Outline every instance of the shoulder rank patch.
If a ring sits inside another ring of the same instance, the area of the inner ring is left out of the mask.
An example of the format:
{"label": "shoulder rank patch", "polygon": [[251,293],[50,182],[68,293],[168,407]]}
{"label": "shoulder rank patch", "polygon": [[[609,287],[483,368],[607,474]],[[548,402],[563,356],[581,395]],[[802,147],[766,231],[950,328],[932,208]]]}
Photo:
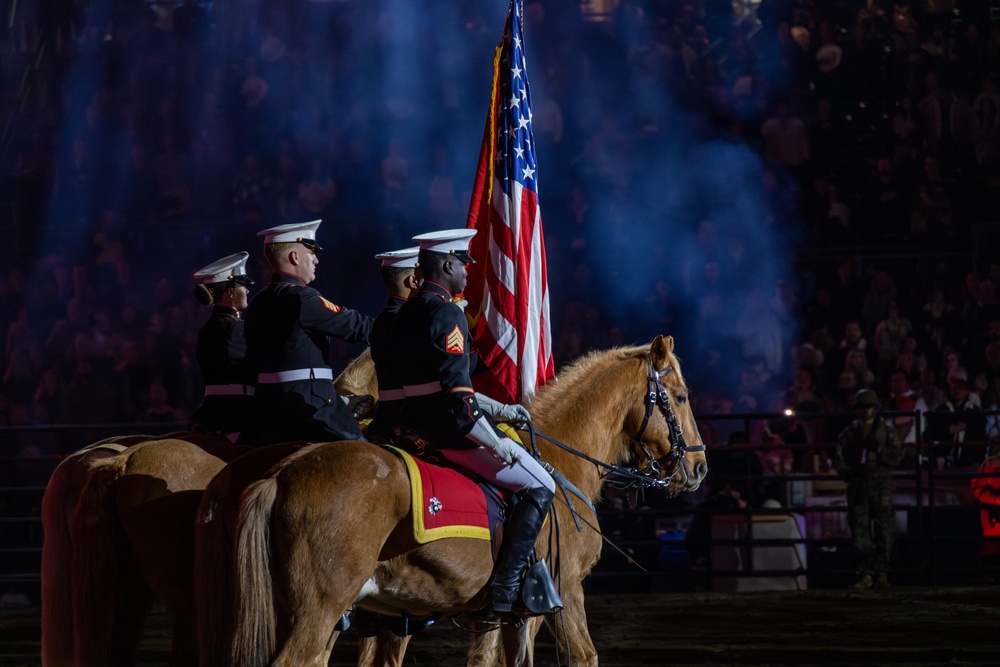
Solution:
{"label": "shoulder rank patch", "polygon": [[341,311],[341,307],[321,296],[318,297],[326,309],[327,309],[334,313],[338,313]]}
{"label": "shoulder rank patch", "polygon": [[456,324],[454,328],[446,337],[445,344],[445,348],[448,353],[461,354],[465,352],[464,345],[465,343],[464,336],[458,324]]}

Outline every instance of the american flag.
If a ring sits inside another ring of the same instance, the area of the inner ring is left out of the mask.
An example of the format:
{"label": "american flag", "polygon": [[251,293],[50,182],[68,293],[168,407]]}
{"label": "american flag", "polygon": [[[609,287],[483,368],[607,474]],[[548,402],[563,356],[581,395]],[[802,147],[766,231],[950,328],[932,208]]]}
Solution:
{"label": "american flag", "polygon": [[530,93],[526,74],[522,25],[522,0],[512,0],[502,39],[495,52],[492,96],[473,190],[467,227],[479,230],[470,245],[470,253],[477,263],[471,267],[466,295],[471,326],[477,351],[491,370],[495,383],[481,383],[477,388],[499,400],[522,401],[554,375],[544,243],[538,196],[535,149],[532,135]]}

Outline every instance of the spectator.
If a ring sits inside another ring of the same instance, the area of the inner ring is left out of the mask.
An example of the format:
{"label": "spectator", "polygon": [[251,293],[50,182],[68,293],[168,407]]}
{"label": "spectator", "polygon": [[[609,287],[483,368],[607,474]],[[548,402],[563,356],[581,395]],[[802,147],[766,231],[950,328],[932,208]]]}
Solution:
{"label": "spectator", "polygon": [[920,376],[920,394],[924,399],[929,411],[934,411],[944,404],[947,399],[947,394],[938,383],[937,376],[933,369],[927,367],[922,370]]}
{"label": "spectator", "polygon": [[954,183],[942,170],[939,158],[934,155],[928,155],[923,162],[923,172],[919,180],[917,198],[913,205],[911,231],[917,236],[925,240],[934,238],[943,239],[956,238],[959,234],[959,230],[955,225],[952,214]]}
{"label": "spectator", "polygon": [[[854,262],[849,258],[842,258],[836,262],[834,274],[829,280],[822,283],[828,286],[830,294],[830,302],[831,332],[843,331],[846,325],[853,321],[857,321],[860,313],[860,306],[865,293],[865,288],[856,274]],[[836,361],[838,366],[842,361],[842,357]]]}
{"label": "spectator", "polygon": [[901,143],[905,143],[914,139],[918,131],[918,123],[914,111],[913,99],[909,96],[905,96],[899,101],[897,110],[892,119],[892,132],[896,140]]}
{"label": "spectator", "polygon": [[966,374],[966,370],[963,365],[962,361],[962,357],[956,346],[952,345],[946,345],[942,352],[938,374],[942,386],[947,386],[951,379],[954,373]]}
{"label": "spectator", "polygon": [[886,377],[894,364],[906,341],[912,334],[913,326],[909,319],[901,316],[899,300],[890,300],[887,305],[885,318],[876,325],[873,337],[873,345],[877,362],[876,370],[879,377]]}
{"label": "spectator", "polygon": [[881,156],[877,161],[874,181],[870,189],[869,200],[872,208],[871,213],[871,223],[884,234],[896,237],[903,235],[908,235],[909,227],[908,215],[905,199],[906,194],[903,185],[898,176],[893,170],[891,158],[887,156]]}
{"label": "spectator", "polygon": [[[861,315],[863,320],[864,332],[869,335],[873,333],[878,323],[887,316],[889,305],[892,301],[898,304],[900,293],[894,282],[892,275],[887,270],[877,270],[874,274],[861,306]],[[870,350],[865,351],[870,354]]]}
{"label": "spectator", "polygon": [[148,389],[147,401],[148,405],[139,416],[137,420],[142,423],[186,423],[188,419],[186,412],[172,405],[167,389],[160,378],[154,378]]}
{"label": "spectator", "polygon": [[774,105],[774,115],[767,119],[761,127],[761,135],[765,142],[765,153],[772,161],[785,167],[801,181],[804,174],[803,170],[809,158],[809,147],[806,128],[802,120],[793,114],[789,100],[779,98]]}
{"label": "spectator", "polygon": [[963,338],[964,348],[970,352],[967,356],[973,359],[973,363],[979,362],[989,337],[989,332],[991,325],[995,327],[1000,320],[1000,305],[997,301],[996,288],[992,280],[987,277],[979,281],[976,297],[963,313]]}
{"label": "spectator", "polygon": [[245,221],[255,229],[260,223],[269,203],[271,195],[271,185],[270,180],[259,165],[257,156],[249,151],[244,154],[241,169],[234,177],[232,192],[232,202],[235,210]]}
{"label": "spectator", "polygon": [[941,355],[944,345],[955,340],[958,332],[958,323],[956,309],[946,299],[943,289],[936,285],[931,290],[928,300],[922,306],[916,325],[916,334],[923,346],[932,357]]}
{"label": "spectator", "polygon": [[843,370],[854,375],[856,386],[860,388],[872,388],[875,384],[875,376],[868,366],[868,359],[864,352],[859,349],[853,349],[848,352],[846,356]]}
{"label": "spectator", "polygon": [[893,372],[901,372],[906,375],[910,386],[916,389],[920,386],[921,369],[918,363],[916,354],[908,349],[897,353]]}
{"label": "spectator", "polygon": [[986,377],[986,388],[981,397],[981,404],[987,412],[986,423],[986,435],[989,440],[993,442],[1000,441],[1000,376]]}
{"label": "spectator", "polygon": [[997,93],[995,83],[989,78],[984,78],[982,84],[981,91],[975,99],[972,106],[973,138],[977,145],[982,146],[1000,139],[1000,94]]}
{"label": "spectator", "polygon": [[[886,408],[891,411],[910,412],[918,412],[921,420],[925,418],[928,408],[925,400],[911,387],[909,375],[901,370],[894,370],[890,377],[890,390]],[[913,444],[917,442],[917,428],[918,418],[912,414],[903,414],[887,417],[887,423],[894,428],[901,441],[906,444]]]}
{"label": "spectator", "polygon": [[848,411],[852,409],[859,389],[857,378],[855,374],[849,371],[843,371],[836,377],[836,383],[832,398],[834,408],[838,411]]}
{"label": "spectator", "polygon": [[75,366],[75,372],[63,387],[59,402],[61,408],[60,419],[61,423],[78,424],[90,424],[111,423],[116,421],[112,390],[105,380],[96,373],[90,361],[85,359],[77,359]]}
{"label": "spectator", "polygon": [[321,219],[326,216],[337,193],[337,188],[332,176],[319,159],[313,158],[310,162],[310,173],[298,186],[298,202],[304,211],[305,215],[311,219]]}
{"label": "spectator", "polygon": [[795,380],[789,393],[790,406],[797,411],[804,404],[812,404],[816,406],[816,411],[828,412],[832,410],[833,403],[816,383],[814,373],[810,368],[798,368],[795,373]]}
{"label": "spectator", "polygon": [[948,398],[942,405],[927,415],[927,427],[924,434],[924,439],[943,445],[936,449],[936,456],[944,457],[947,466],[966,467],[974,466],[985,460],[988,449],[981,445],[986,439],[986,420],[977,396],[970,391],[968,384],[968,377],[964,369],[959,368],[952,371],[948,378]]}
{"label": "spectator", "polygon": [[168,133],[162,137],[162,151],[153,158],[152,167],[157,193],[155,203],[156,216],[161,219],[171,219],[181,217],[187,214],[191,208],[192,198],[191,186],[188,181],[191,170],[190,160],[187,155],[180,151],[173,135]]}

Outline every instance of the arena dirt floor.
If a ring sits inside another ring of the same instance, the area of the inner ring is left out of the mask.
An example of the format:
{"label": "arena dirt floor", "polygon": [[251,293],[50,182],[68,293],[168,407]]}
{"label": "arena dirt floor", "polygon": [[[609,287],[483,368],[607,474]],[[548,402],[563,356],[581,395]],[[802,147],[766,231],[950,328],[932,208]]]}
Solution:
{"label": "arena dirt floor", "polygon": [[[711,593],[590,596],[587,604],[592,634],[604,667],[653,666],[752,666],[961,665],[1000,665],[1000,585],[953,588],[901,587],[886,591],[857,593],[838,590],[728,594]],[[39,665],[39,614],[37,609],[0,610],[0,667],[25,667]],[[404,664],[415,667],[457,667],[465,664],[465,633],[444,621],[415,636]],[[169,620],[161,611],[153,614],[140,663],[147,667],[167,665]],[[354,664],[354,639],[350,631],[338,642],[331,664],[338,667]],[[557,662],[554,644],[546,634],[535,651],[536,665],[567,665],[566,661]]]}

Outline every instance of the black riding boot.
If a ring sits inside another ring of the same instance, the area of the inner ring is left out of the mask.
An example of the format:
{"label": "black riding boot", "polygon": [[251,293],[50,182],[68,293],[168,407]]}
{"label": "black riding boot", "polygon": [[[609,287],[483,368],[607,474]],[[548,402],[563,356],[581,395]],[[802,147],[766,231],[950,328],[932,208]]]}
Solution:
{"label": "black riding boot", "polygon": [[510,612],[517,599],[521,573],[527,565],[542,525],[553,501],[553,493],[544,487],[528,489],[518,501],[505,525],[503,540],[499,551],[495,572],[491,586],[490,610],[499,613]]}

